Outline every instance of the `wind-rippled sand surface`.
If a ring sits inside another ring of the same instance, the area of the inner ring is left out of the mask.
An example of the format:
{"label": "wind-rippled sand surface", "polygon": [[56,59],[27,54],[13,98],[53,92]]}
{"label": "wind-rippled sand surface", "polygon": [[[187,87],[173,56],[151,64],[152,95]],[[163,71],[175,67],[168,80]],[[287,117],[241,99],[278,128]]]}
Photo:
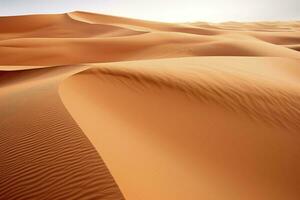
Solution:
{"label": "wind-rippled sand surface", "polygon": [[268,22],[246,23],[230,22],[218,24],[200,22],[196,23],[177,24],[153,22],[82,12],[74,12],[65,14],[0,17],[0,194],[0,199],[93,199],[172,200],[176,199],[241,200],[300,200],[300,22]]}

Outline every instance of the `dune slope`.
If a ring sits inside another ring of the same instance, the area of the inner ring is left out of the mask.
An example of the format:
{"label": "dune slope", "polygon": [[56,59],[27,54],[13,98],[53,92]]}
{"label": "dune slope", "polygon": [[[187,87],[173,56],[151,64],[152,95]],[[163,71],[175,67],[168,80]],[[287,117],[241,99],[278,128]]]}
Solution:
{"label": "dune slope", "polygon": [[[227,24],[214,24],[206,25],[184,24],[174,24],[154,22],[82,12],[73,12],[73,13],[50,15],[40,15],[9,17],[0,17],[0,24],[1,28],[0,35],[0,63],[3,65],[25,65],[46,66],[76,64],[81,63],[106,62],[163,58],[198,56],[258,56],[279,57],[300,58],[297,46],[300,40],[299,29],[295,27],[300,23],[290,24],[288,23],[276,26],[269,26],[269,30],[261,30],[251,29],[249,24],[237,24],[235,29],[229,29]],[[264,25],[255,24],[251,25],[260,27]],[[283,26],[288,27],[288,30],[281,28]],[[274,31],[270,31],[273,27]]]}
{"label": "dune slope", "polygon": [[112,177],[101,159],[88,140],[69,114],[64,107],[58,95],[57,88],[59,82],[67,76],[80,70],[80,67],[57,67],[57,68],[9,72],[0,72],[0,82],[1,86],[0,91],[0,150],[1,154],[0,177],[0,199],[6,200],[13,199],[113,199],[124,199]]}
{"label": "dune slope", "polygon": [[300,118],[299,61],[291,59],[275,58],[265,58],[220,57],[216,58],[189,58],[117,63],[100,65],[95,64],[93,68],[75,75],[63,82],[60,88],[60,94],[66,107],[101,155],[118,183],[126,199],[213,199],[236,200],[240,199],[277,200],[289,199],[294,200],[299,199],[300,161],[300,149],[299,122]]}
{"label": "dune slope", "polygon": [[148,21],[77,11],[72,13],[0,17],[0,199],[38,199],[161,200],[201,199],[216,200],[300,200],[300,195],[300,92],[300,21],[282,22],[168,23]]}

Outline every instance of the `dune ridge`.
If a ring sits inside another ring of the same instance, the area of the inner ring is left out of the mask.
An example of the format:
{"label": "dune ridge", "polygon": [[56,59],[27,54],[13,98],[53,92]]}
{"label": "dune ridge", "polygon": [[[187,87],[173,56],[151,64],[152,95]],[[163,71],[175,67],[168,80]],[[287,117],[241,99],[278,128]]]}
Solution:
{"label": "dune ridge", "polygon": [[[126,199],[186,199],[203,198],[237,200],[241,199],[276,200],[289,199],[296,200],[299,196],[298,187],[300,174],[299,149],[300,138],[298,133],[299,127],[299,78],[298,60],[283,58],[256,58],[234,57],[181,58],[99,64],[93,64],[90,68],[67,79],[60,85],[59,93],[65,106],[93,144],[108,166]],[[256,65],[252,68],[244,68],[252,64]],[[134,160],[128,159],[129,154]]]}
{"label": "dune ridge", "polygon": [[57,92],[57,87],[60,81],[69,75],[80,71],[80,67],[65,68],[67,67],[55,67],[47,69],[22,70],[11,72],[1,72],[0,105],[0,148],[1,154],[0,177],[0,199],[112,199],[124,199],[117,186],[103,162],[62,104]]}
{"label": "dune ridge", "polygon": [[[283,30],[281,32],[259,31],[248,30],[250,25],[237,23],[236,27],[244,27],[249,31],[227,30],[219,30],[218,27],[226,26],[223,24],[211,24],[207,29],[207,25],[183,24],[175,24],[155,22],[81,12],[73,12],[71,13],[52,15],[38,15],[11,17],[0,17],[0,25],[2,28],[0,32],[0,52],[1,56],[0,61],[2,65],[32,65],[43,66],[63,65],[83,63],[109,62],[118,61],[168,58],[198,56],[259,56],[300,58],[299,55],[297,45],[299,45],[299,30],[295,28],[298,22],[293,23],[283,22],[279,27],[283,26],[292,28],[289,33]],[[30,26],[21,26],[22,23],[28,23],[30,22]],[[259,24],[252,26],[264,26]],[[276,26],[270,25],[271,29]]]}
{"label": "dune ridge", "polygon": [[124,69],[118,69],[101,67],[101,68],[88,70],[81,73],[82,74],[94,74],[97,76],[112,76],[112,78],[124,80],[124,82],[133,87],[142,87],[152,86],[160,88],[165,87],[183,92],[186,96],[195,98],[203,102],[213,102],[235,112],[242,112],[249,117],[258,121],[265,121],[275,126],[280,126],[297,131],[300,127],[299,121],[300,111],[300,95],[296,89],[290,91],[278,88],[275,89],[269,86],[262,87],[256,84],[248,84],[248,80],[240,79],[234,76],[227,75],[226,79],[232,80],[232,83],[223,80],[218,80],[219,77],[213,77],[213,74],[209,75],[209,72],[205,72],[207,76],[212,76],[210,79],[214,81],[197,79],[197,81],[183,79],[166,74],[162,76],[158,75],[153,75],[148,72],[136,71],[132,71]]}
{"label": "dune ridge", "polygon": [[77,11],[61,14],[0,17],[0,199],[85,199],[116,200],[120,199],[139,200],[209,199],[228,200],[298,200],[300,196],[300,138],[299,134],[300,126],[300,51],[300,21],[283,22],[163,23]]}

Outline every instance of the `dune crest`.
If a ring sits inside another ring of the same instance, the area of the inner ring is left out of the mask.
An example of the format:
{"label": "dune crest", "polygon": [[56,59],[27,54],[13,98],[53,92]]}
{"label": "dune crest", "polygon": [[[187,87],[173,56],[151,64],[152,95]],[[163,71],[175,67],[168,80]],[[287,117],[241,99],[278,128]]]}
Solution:
{"label": "dune crest", "polygon": [[[60,94],[66,107],[101,155],[118,183],[126,199],[229,199],[233,200],[244,199],[295,199],[299,197],[298,186],[300,175],[299,149],[300,137],[298,133],[299,129],[300,96],[299,91],[299,61],[280,58],[189,58],[126,62],[110,64],[93,64],[93,68],[79,73],[64,81],[60,87]],[[255,62],[255,69],[244,69]]]}
{"label": "dune crest", "polygon": [[285,22],[163,23],[77,11],[72,13],[0,17],[0,199],[57,199],[142,200],[207,199],[230,200],[299,200],[300,194],[300,52],[300,21]]}
{"label": "dune crest", "polygon": [[[273,32],[267,31],[258,31],[220,30],[223,24],[206,25],[184,24],[175,24],[155,22],[82,12],[72,12],[72,13],[52,15],[40,15],[9,17],[0,17],[0,26],[2,27],[0,37],[0,63],[3,65],[34,65],[39,66],[66,65],[82,63],[110,62],[119,61],[182,57],[199,56],[258,56],[300,58],[297,46],[300,40],[299,31],[294,24],[283,23],[286,27],[290,27],[290,31],[286,32],[285,30]],[[244,24],[239,24],[235,26],[243,27]],[[21,25],[28,22],[29,26]],[[247,29],[247,23],[244,28]]]}
{"label": "dune crest", "polygon": [[46,69],[20,70],[0,73],[0,103],[0,149],[1,153],[0,180],[0,199],[114,199],[124,199],[124,198],[110,173],[101,159],[84,134],[69,114],[63,105],[58,94],[57,87],[60,81],[72,74],[84,69],[82,68],[73,66],[72,68],[66,67],[54,67]]}

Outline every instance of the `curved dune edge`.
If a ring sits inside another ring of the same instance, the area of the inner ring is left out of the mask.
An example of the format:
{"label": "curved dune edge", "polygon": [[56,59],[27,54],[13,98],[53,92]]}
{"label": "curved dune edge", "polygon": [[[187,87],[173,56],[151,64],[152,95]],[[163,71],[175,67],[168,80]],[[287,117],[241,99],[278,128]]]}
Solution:
{"label": "curved dune edge", "polygon": [[[0,17],[0,199],[95,199],[116,200],[125,198],[131,200],[217,199],[224,200],[299,200],[300,161],[299,122],[299,66],[300,22],[219,23],[191,23],[175,24],[155,22],[82,12],[73,12],[64,14]],[[186,58],[191,56],[199,58]]]}
{"label": "curved dune edge", "polygon": [[1,154],[0,177],[0,199],[6,200],[15,199],[54,199],[58,200],[73,199],[84,199],[123,200],[124,198],[102,159],[95,150],[80,128],[72,118],[62,103],[58,94],[58,84],[65,78],[87,68],[82,66],[64,66],[50,68],[0,72],[0,120],[0,150]]}
{"label": "curved dune edge", "polygon": [[145,31],[138,31],[123,27],[113,25],[109,24],[99,24],[95,25],[86,23],[75,19],[71,17],[68,13],[63,14],[35,15],[20,16],[0,17],[0,23],[3,28],[0,32],[0,40],[7,40],[17,38],[77,38],[100,37],[115,37],[135,35],[146,33]]}
{"label": "curved dune edge", "polygon": [[[268,200],[299,199],[300,161],[299,111],[300,105],[298,70],[299,61],[285,58],[184,58],[107,64],[93,64],[94,68],[84,71],[69,78],[60,85],[59,93],[65,106],[105,161],[126,199],[226,199],[230,200],[247,199]],[[255,70],[248,67],[256,63]]]}
{"label": "curved dune edge", "polygon": [[299,34],[299,22],[255,23],[222,23],[218,24],[208,23],[191,23],[175,24],[147,21],[83,12],[73,12],[63,14],[18,16],[12,17],[0,17],[0,60],[1,65],[14,66],[18,65],[27,66],[51,66],[72,65],[86,63],[93,63],[151,59],[169,58],[199,56],[219,56],[284,57],[300,59],[299,50],[300,39]]}

